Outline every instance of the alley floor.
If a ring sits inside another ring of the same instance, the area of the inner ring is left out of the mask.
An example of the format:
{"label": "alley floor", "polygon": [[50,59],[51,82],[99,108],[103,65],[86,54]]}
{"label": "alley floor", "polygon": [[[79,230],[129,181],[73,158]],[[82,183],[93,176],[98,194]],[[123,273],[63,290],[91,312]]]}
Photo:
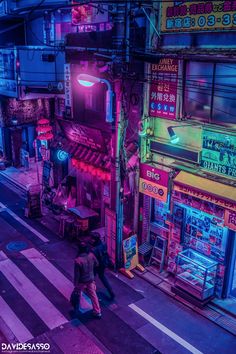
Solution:
{"label": "alley floor", "polygon": [[236,337],[184,305],[180,303],[144,280],[136,276],[131,281],[118,273],[108,272],[108,277],[116,295],[115,300],[111,301],[98,280],[98,293],[102,308],[102,320],[96,320],[91,317],[91,304],[88,298],[84,295],[81,305],[81,313],[77,316],[73,311],[69,302],[70,294],[73,288],[72,278],[73,274],[73,264],[77,249],[74,243],[59,238],[56,229],[54,233],[37,220],[30,220],[24,217],[24,200],[7,187],[0,176],[0,331],[0,342],[16,343],[17,342],[50,343],[51,347],[50,352],[60,354],[88,353],[137,354],[161,353],[165,354],[200,353],[209,354],[214,353],[227,354],[236,353]]}

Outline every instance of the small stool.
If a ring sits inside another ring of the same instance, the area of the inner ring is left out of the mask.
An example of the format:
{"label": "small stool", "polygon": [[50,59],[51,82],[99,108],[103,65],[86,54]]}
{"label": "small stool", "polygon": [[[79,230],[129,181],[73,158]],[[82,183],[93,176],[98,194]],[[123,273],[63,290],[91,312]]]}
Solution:
{"label": "small stool", "polygon": [[59,235],[62,239],[63,238],[65,237],[65,222],[67,218],[67,216],[66,215],[62,215],[60,216],[59,231]]}
{"label": "small stool", "polygon": [[145,242],[139,246],[138,249],[138,254],[141,262],[144,266],[148,264],[147,258],[149,258],[150,259],[153,246],[147,242]]}

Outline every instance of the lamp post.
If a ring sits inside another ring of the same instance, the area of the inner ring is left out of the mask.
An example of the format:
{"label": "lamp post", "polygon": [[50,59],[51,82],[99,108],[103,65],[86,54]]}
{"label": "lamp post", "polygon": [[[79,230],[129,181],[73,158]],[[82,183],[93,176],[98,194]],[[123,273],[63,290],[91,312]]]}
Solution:
{"label": "lamp post", "polygon": [[115,84],[116,100],[116,112],[114,115],[113,108],[113,101],[114,93],[111,84],[108,80],[90,75],[86,74],[78,74],[77,79],[78,83],[83,86],[88,88],[92,86],[97,83],[105,83],[107,87],[106,98],[106,122],[112,123],[112,169],[113,173],[112,174],[113,178],[111,178],[111,208],[116,214],[116,269],[120,268],[122,265],[122,246],[123,224],[123,214],[122,191],[121,185],[120,166],[121,133],[122,104],[119,98],[121,90],[120,81],[117,80]]}
{"label": "lamp post", "polygon": [[194,124],[194,123],[192,124],[185,124],[173,126],[168,126],[167,129],[168,133],[170,137],[170,141],[172,144],[176,144],[178,143],[180,139],[178,135],[177,135],[174,130],[175,128],[179,128],[183,127],[182,128],[191,126],[194,127],[202,127],[202,125],[198,124]]}
{"label": "lamp post", "polygon": [[113,96],[114,94],[111,85],[109,81],[105,79],[96,77],[88,74],[79,74],[77,78],[79,84],[83,86],[88,88],[94,86],[94,84],[98,83],[102,83],[106,84],[107,88],[106,97],[106,122],[107,122],[111,123],[113,120]]}

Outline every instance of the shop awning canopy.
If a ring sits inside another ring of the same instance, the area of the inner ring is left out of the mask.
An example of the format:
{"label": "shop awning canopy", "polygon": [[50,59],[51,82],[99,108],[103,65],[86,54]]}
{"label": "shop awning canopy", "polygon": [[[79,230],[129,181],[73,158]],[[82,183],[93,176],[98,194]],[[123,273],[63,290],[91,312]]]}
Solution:
{"label": "shop awning canopy", "polygon": [[[198,192],[203,192],[202,196],[209,194],[219,198],[223,200],[224,199],[234,203],[236,203],[236,188],[233,186],[231,186],[211,180],[195,175],[188,173],[182,170],[174,179],[174,185],[186,186],[193,190],[200,191]],[[199,193],[199,199],[207,199],[200,196],[202,195]],[[191,194],[194,195],[194,193],[187,192],[187,194]],[[177,189],[174,187],[175,191]],[[183,189],[183,193],[185,193],[184,191]],[[197,195],[194,196],[198,197]]]}
{"label": "shop awning canopy", "polygon": [[77,149],[74,154],[74,158],[79,161],[82,161],[93,166],[109,170],[111,165],[110,158],[105,154],[98,151],[93,150],[83,145],[81,145],[77,144]]}

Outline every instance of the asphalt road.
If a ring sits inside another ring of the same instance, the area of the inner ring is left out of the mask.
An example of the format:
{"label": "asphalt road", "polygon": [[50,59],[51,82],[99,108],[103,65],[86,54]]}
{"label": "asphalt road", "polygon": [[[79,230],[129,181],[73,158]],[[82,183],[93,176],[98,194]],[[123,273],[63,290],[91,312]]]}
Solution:
{"label": "asphalt road", "polygon": [[88,298],[84,296],[81,306],[81,313],[77,317],[73,312],[68,300],[72,289],[73,262],[76,252],[76,248],[74,244],[61,239],[37,220],[29,220],[24,217],[23,206],[25,201],[5,186],[0,180],[0,323],[0,329],[3,333],[0,337],[0,343],[6,340],[10,343],[27,341],[31,343],[43,342],[51,345],[50,353],[79,353],[148,354],[161,352],[167,354],[189,353],[222,354],[232,354],[236,352],[236,338],[221,328],[178,302],[146,282],[136,277],[132,280],[128,280],[120,274],[109,273],[108,276],[116,295],[115,301],[110,301],[102,285],[98,282],[98,292],[101,303],[103,316],[101,320],[94,320],[91,316],[91,305]]}

